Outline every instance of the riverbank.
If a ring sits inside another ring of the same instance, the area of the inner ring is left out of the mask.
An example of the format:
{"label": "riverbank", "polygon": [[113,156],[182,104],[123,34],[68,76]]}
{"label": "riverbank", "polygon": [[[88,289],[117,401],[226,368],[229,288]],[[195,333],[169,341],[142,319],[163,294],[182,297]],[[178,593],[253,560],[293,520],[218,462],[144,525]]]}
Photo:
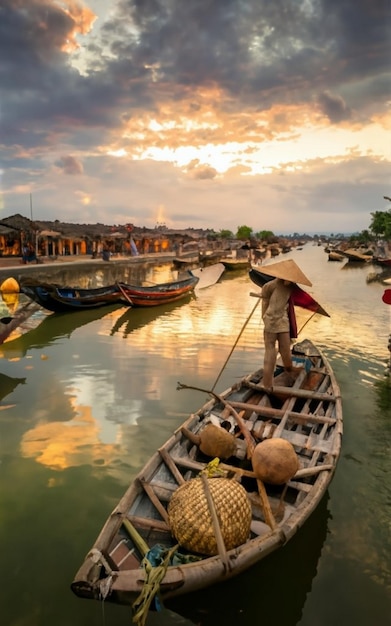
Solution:
{"label": "riverbank", "polygon": [[53,259],[49,257],[43,257],[42,262],[36,263],[22,264],[20,257],[0,258],[0,283],[11,276],[19,282],[27,277],[42,281],[56,282],[63,285],[69,284],[75,279],[79,279],[78,275],[82,273],[91,275],[98,274],[104,277],[102,284],[109,284],[112,277],[116,276],[115,280],[125,280],[129,282],[131,269],[144,265],[153,265],[163,262],[170,262],[174,257],[172,253],[152,253],[135,256],[126,256],[122,255],[114,256],[108,261],[104,261],[100,258],[92,258],[91,256],[81,255],[66,256]]}

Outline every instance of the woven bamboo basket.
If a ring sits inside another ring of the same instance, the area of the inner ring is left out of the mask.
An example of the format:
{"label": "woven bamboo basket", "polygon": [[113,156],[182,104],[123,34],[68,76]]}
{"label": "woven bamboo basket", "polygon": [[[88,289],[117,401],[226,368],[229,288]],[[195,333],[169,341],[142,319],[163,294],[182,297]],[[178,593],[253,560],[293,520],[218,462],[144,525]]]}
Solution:
{"label": "woven bamboo basket", "polygon": [[[203,483],[201,478],[195,478],[183,484],[174,492],[168,507],[169,520],[172,533],[180,545],[190,551],[209,556],[217,554],[218,550],[212,519]],[[212,497],[217,515],[222,536],[226,550],[233,549],[246,541],[249,535],[252,515],[250,503],[245,490],[238,482],[225,478],[208,478],[209,491]]]}

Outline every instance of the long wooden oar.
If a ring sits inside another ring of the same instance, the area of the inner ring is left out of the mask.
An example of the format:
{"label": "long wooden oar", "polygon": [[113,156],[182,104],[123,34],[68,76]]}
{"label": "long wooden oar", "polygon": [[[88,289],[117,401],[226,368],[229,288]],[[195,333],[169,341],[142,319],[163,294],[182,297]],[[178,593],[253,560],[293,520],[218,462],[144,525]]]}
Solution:
{"label": "long wooden oar", "polygon": [[261,300],[262,299],[258,299],[249,315],[244,323],[228,356],[221,370],[216,379],[214,384],[211,389],[212,392],[215,388],[228,362],[235,348],[238,343],[240,338],[244,331],[251,318],[259,304]]}
{"label": "long wooden oar", "polygon": [[133,306],[134,303],[133,302],[119,282],[116,283],[121,292],[130,305],[131,306]]}

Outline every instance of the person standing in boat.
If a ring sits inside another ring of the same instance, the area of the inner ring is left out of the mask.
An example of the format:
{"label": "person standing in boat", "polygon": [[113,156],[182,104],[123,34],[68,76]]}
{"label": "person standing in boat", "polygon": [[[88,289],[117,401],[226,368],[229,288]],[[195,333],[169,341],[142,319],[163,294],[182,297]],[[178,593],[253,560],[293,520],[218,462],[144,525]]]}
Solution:
{"label": "person standing in boat", "polygon": [[265,350],[264,357],[263,385],[266,389],[271,391],[273,386],[273,379],[277,357],[277,350],[280,354],[284,368],[287,373],[294,373],[295,369],[292,363],[291,348],[291,339],[297,338],[297,327],[292,295],[297,282],[311,286],[312,284],[293,260],[289,260],[270,265],[262,268],[262,273],[274,278],[262,286],[262,316],[264,324],[264,346]]}

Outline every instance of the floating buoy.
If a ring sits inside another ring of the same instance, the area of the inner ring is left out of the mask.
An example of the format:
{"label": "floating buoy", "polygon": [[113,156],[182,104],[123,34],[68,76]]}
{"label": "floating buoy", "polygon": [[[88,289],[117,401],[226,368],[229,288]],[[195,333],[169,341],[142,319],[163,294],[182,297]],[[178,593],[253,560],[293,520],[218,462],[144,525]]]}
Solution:
{"label": "floating buoy", "polygon": [[20,287],[16,279],[12,277],[8,277],[10,278],[5,279],[0,286],[0,290],[2,294],[7,293],[12,294],[21,292],[20,291]]}

